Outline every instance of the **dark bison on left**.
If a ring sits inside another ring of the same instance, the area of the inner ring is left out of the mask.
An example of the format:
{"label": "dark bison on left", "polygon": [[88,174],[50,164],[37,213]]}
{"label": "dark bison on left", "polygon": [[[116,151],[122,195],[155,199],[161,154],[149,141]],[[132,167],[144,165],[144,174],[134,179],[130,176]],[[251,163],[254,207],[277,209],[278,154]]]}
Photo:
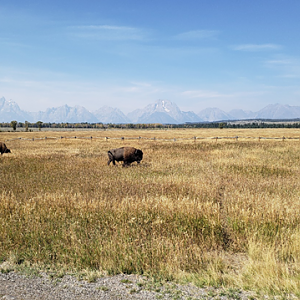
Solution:
{"label": "dark bison on left", "polygon": [[136,161],[139,165],[143,157],[143,152],[139,149],[137,149],[133,147],[122,147],[120,148],[112,149],[108,151],[108,156],[109,160],[108,161],[108,165],[109,165],[111,161],[115,166],[115,161],[123,161],[123,166],[127,166]]}
{"label": "dark bison on left", "polygon": [[11,153],[10,149],[8,149],[6,145],[4,144],[6,143],[0,142],[0,149],[1,155],[4,153]]}

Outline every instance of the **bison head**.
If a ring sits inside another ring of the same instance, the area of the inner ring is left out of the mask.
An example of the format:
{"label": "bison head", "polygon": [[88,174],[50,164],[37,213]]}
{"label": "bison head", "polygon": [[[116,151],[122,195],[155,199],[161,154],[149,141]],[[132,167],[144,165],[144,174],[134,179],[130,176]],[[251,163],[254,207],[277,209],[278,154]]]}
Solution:
{"label": "bison head", "polygon": [[140,162],[143,158],[143,153],[140,149],[136,149],[135,152],[135,161],[136,159],[137,163],[141,163]]}

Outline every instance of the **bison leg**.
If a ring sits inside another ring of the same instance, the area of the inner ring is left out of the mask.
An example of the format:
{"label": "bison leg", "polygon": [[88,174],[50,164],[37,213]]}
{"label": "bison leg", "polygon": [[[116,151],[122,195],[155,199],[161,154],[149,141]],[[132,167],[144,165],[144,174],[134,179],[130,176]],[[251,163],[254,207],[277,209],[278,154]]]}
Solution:
{"label": "bison leg", "polygon": [[110,162],[112,162],[114,166],[115,164],[115,159],[114,158],[110,159],[112,158],[109,159],[107,164],[110,165]]}
{"label": "bison leg", "polygon": [[124,167],[128,167],[130,164],[130,162],[126,161],[124,161],[122,166]]}

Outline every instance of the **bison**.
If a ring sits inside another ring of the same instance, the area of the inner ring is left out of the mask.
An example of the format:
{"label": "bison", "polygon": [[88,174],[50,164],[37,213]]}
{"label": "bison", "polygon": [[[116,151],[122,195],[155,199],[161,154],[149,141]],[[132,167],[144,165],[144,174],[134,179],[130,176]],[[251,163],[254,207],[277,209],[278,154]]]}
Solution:
{"label": "bison", "polygon": [[108,166],[112,161],[114,166],[115,165],[115,161],[123,161],[123,167],[126,166],[130,165],[131,163],[135,161],[139,164],[143,157],[143,152],[139,149],[137,149],[133,147],[122,147],[120,148],[112,149],[108,151],[108,156],[109,160],[108,161]]}
{"label": "bison", "polygon": [[5,144],[6,143],[0,142],[0,149],[1,155],[4,153],[11,153],[10,149],[8,149]]}

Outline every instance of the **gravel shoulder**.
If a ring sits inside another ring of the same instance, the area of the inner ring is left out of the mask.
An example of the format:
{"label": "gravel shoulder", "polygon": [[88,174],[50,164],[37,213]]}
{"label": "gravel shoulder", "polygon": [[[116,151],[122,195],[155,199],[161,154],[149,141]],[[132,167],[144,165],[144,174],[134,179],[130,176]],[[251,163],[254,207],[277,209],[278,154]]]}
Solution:
{"label": "gravel shoulder", "polygon": [[0,273],[0,299],[13,300],[69,300],[120,299],[139,299],[143,300],[172,299],[186,299],[190,300],[203,299],[220,299],[224,300],[229,299],[256,299],[253,293],[235,290],[228,290],[209,288],[198,288],[192,285],[180,285],[172,283],[156,283],[146,277],[134,275],[126,275],[122,274],[114,276],[107,276],[96,279],[93,283],[82,280],[78,280],[75,276],[66,275],[61,278],[50,278],[48,274],[42,273],[38,276],[30,277],[12,271],[8,273]]}

